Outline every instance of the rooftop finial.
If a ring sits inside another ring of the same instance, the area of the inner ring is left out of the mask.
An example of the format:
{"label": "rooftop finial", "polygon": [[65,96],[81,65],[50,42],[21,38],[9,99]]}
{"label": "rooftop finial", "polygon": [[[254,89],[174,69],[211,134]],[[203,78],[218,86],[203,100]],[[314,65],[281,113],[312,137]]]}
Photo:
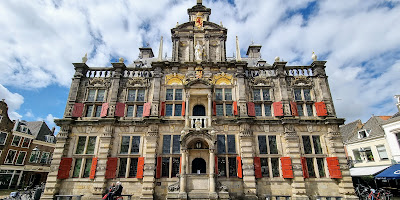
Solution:
{"label": "rooftop finial", "polygon": [[241,61],[241,57],[239,43],[238,36],[236,36],[236,61]]}
{"label": "rooftop finial", "polygon": [[312,57],[310,57],[314,60],[312,61],[317,61],[317,56],[314,52],[313,50],[312,55]]}
{"label": "rooftop finial", "polygon": [[82,56],[82,63],[86,63],[88,59],[87,56],[87,52],[83,58]]}
{"label": "rooftop finial", "polygon": [[163,38],[161,35],[159,50],[158,61],[162,61],[163,46]]}
{"label": "rooftop finial", "polygon": [[197,0],[197,4],[200,5],[202,5],[202,0]]}

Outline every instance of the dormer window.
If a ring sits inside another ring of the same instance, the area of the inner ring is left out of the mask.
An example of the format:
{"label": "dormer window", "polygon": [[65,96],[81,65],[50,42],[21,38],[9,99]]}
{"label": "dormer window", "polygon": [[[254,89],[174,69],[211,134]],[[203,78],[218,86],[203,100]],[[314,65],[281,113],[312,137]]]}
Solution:
{"label": "dormer window", "polygon": [[368,137],[370,132],[372,131],[368,129],[366,129],[358,131],[358,138],[360,139]]}
{"label": "dormer window", "polygon": [[54,136],[50,135],[46,135],[45,137],[45,141],[49,143],[53,143],[54,141]]}

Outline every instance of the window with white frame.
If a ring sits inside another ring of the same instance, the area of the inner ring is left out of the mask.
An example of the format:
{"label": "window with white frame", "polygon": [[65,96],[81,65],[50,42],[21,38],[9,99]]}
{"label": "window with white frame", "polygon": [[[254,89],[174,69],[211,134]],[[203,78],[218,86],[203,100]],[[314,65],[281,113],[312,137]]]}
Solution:
{"label": "window with white frame", "polygon": [[101,102],[105,101],[106,90],[104,89],[88,89],[87,99],[85,99],[89,102]]}
{"label": "window with white frame", "polygon": [[270,96],[271,91],[270,88],[254,88],[253,91],[253,100],[255,104],[255,113],[257,117],[265,116],[264,117],[272,116],[272,112],[271,107],[272,103],[271,94]]}
{"label": "window with white frame", "polygon": [[237,177],[237,167],[236,158],[237,154],[236,151],[236,141],[235,135],[217,135],[217,140],[218,170],[218,176],[221,177]]}
{"label": "window with white frame", "polygon": [[21,146],[23,148],[29,148],[31,140],[30,138],[24,138]]}
{"label": "window with white frame", "polygon": [[15,158],[17,153],[17,151],[12,149],[9,149],[8,153],[4,162],[6,164],[13,164]]}
{"label": "window with white frame", "polygon": [[358,132],[358,138],[360,139],[368,137],[371,131],[370,129],[364,129],[359,131]]}
{"label": "window with white frame", "polygon": [[17,159],[15,163],[17,165],[23,165],[24,163],[27,152],[23,151],[20,151],[18,155]]}
{"label": "window with white frame", "polygon": [[258,135],[257,140],[258,138],[258,146],[261,168],[261,173],[263,177],[280,177],[279,164],[279,159],[280,155],[278,154],[277,139],[276,135]]}
{"label": "window with white frame", "polygon": [[364,148],[365,154],[368,162],[370,162],[374,161],[374,156],[370,147],[366,147],[368,148]]}
{"label": "window with white frame", "polygon": [[325,155],[323,155],[323,151],[321,143],[321,139],[319,135],[303,135],[301,138],[303,146],[302,146],[304,156],[306,159],[306,163],[308,171],[308,176],[311,178],[317,178],[326,177],[325,166]]}
{"label": "window with white frame", "polygon": [[162,150],[163,158],[162,156],[161,175],[163,177],[169,178],[173,178],[175,177],[179,174],[180,160],[180,135],[163,135],[163,143]]}
{"label": "window with white frame", "polygon": [[53,143],[54,142],[54,138],[56,138],[52,135],[45,135],[45,141],[49,143]]}
{"label": "window with white frame", "polygon": [[215,91],[216,112],[216,116],[233,116],[233,103],[232,92],[232,88],[216,88]]}
{"label": "window with white frame", "polygon": [[4,145],[7,139],[8,134],[5,132],[0,132],[0,145]]}
{"label": "window with white frame", "polygon": [[305,88],[295,88],[294,91],[294,98],[296,102],[297,106],[298,115],[301,116],[314,116],[313,105],[311,93],[311,89]]}
{"label": "window with white frame", "polygon": [[77,142],[75,154],[94,154],[95,147],[97,138],[96,136],[79,136],[77,140]]}
{"label": "window with white frame", "polygon": [[20,143],[22,137],[17,135],[14,135],[11,145],[12,146],[18,147]]}
{"label": "window with white frame", "polygon": [[86,112],[85,117],[100,117],[102,108],[102,105],[87,105],[86,108]]}
{"label": "window with white frame", "polygon": [[86,158],[76,158],[75,161],[74,167],[72,175],[72,178],[88,178],[90,175],[90,171],[92,163],[92,158],[90,157]]}
{"label": "window with white frame", "polygon": [[40,157],[39,158],[40,154],[40,151],[36,150],[38,151],[33,151],[32,150],[31,155],[29,159],[29,162],[32,163],[36,163],[38,162]]}
{"label": "window with white frame", "polygon": [[119,157],[119,162],[118,177],[121,178],[136,178],[137,173],[138,161],[138,157],[121,157],[120,159]]}
{"label": "window with white frame", "polygon": [[42,164],[47,164],[48,162],[49,157],[50,153],[51,152],[43,152],[41,157],[40,162]]}
{"label": "window with white frame", "polygon": [[138,160],[140,151],[140,140],[141,140],[140,136],[130,135],[125,135],[121,137],[120,154],[119,162],[118,175],[119,178],[135,178],[136,176],[138,164]]}
{"label": "window with white frame", "polygon": [[354,149],[353,152],[354,158],[356,162],[362,162],[362,160],[360,152],[358,149]]}
{"label": "window with white frame", "polygon": [[142,117],[143,111],[143,106],[145,102],[146,90],[143,88],[131,88],[127,90],[127,99],[126,97],[127,109],[126,116],[129,117]]}
{"label": "window with white frame", "polygon": [[165,116],[181,116],[182,114],[182,109],[186,109],[182,107],[183,93],[183,89],[173,88],[175,89],[166,89],[166,99]]}
{"label": "window with white frame", "polygon": [[381,160],[387,160],[388,158],[388,157],[385,146],[383,145],[379,145],[381,146],[376,146],[377,151]]}
{"label": "window with white frame", "polygon": [[120,154],[139,154],[140,148],[140,136],[122,136],[121,139]]}
{"label": "window with white frame", "polygon": [[86,110],[85,111],[85,117],[100,117],[102,108],[102,104],[105,100],[106,90],[104,89],[88,89],[87,99],[87,103],[85,105]]}

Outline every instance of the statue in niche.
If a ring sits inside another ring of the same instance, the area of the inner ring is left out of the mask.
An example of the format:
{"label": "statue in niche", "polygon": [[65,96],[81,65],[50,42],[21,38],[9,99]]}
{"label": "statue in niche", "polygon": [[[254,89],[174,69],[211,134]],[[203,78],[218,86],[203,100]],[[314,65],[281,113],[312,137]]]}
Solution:
{"label": "statue in niche", "polygon": [[202,44],[201,46],[198,40],[197,43],[195,46],[195,59],[199,61],[203,60],[202,59],[202,48],[203,50]]}
{"label": "statue in niche", "polygon": [[201,79],[203,76],[203,69],[200,67],[196,67],[195,71],[196,69],[196,77],[197,79]]}

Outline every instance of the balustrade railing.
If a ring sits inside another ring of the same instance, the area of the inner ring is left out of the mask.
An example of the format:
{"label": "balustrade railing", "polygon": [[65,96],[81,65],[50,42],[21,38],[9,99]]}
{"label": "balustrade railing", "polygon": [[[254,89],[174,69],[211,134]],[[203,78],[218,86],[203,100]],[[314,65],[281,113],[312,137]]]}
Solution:
{"label": "balustrade railing", "polygon": [[115,72],[113,70],[115,69],[111,68],[89,68],[86,74],[87,79],[88,78],[101,77],[111,77],[113,76]]}
{"label": "balustrade railing", "polygon": [[190,122],[190,128],[193,128],[197,129],[206,128],[208,127],[208,121],[209,117],[205,116],[189,116]]}
{"label": "balustrade railing", "polygon": [[287,76],[313,76],[312,70],[313,69],[308,66],[290,66],[285,68],[285,72]]}
{"label": "balustrade railing", "polygon": [[253,78],[258,76],[269,77],[277,75],[275,74],[275,70],[271,69],[255,69],[253,70],[246,70],[246,72],[245,73],[247,77],[251,77]]}

